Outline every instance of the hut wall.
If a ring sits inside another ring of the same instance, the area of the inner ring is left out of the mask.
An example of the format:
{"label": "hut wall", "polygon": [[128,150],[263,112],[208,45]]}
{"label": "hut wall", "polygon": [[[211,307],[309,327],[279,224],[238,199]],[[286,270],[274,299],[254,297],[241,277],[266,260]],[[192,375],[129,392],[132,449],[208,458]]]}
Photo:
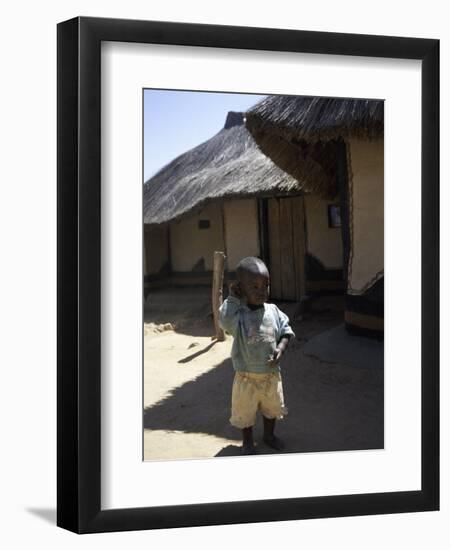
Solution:
{"label": "hut wall", "polygon": [[[192,215],[170,225],[170,243],[172,272],[193,272],[209,271],[213,269],[213,254],[215,250],[224,250],[223,218],[220,204],[209,204],[198,213]],[[201,224],[206,225],[209,221],[209,227],[205,228],[201,228]]]}
{"label": "hut wall", "polygon": [[260,248],[258,232],[258,211],[256,199],[242,199],[240,200],[227,201],[223,203],[224,216],[225,236],[227,260],[227,269],[233,272],[238,262],[243,258],[247,256],[258,256],[260,253]]}
{"label": "hut wall", "polygon": [[362,294],[369,288],[383,275],[384,263],[384,140],[366,141],[352,138],[349,143],[348,152],[349,185],[350,191],[350,217],[351,251],[349,265],[348,293],[353,294]]}
{"label": "hut wall", "polygon": [[144,261],[144,275],[153,275],[158,273],[167,263],[169,259],[168,254],[168,231],[167,227],[144,225],[144,250],[145,254]]}
{"label": "hut wall", "polygon": [[307,245],[307,252],[317,258],[327,269],[341,269],[343,265],[343,252],[341,228],[330,228],[328,221],[328,206],[331,202],[316,195],[305,195],[304,199],[306,223]]}

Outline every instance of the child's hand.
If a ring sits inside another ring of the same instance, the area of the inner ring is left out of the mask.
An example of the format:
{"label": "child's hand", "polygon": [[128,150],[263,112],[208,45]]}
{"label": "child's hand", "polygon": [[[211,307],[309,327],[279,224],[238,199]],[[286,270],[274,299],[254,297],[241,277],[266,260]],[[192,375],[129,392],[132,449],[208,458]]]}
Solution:
{"label": "child's hand", "polygon": [[278,343],[277,347],[274,349],[273,353],[269,356],[268,361],[269,364],[274,367],[280,362],[281,358],[287,347],[289,343],[289,338],[291,337],[286,335],[282,337]]}
{"label": "child's hand", "polygon": [[278,364],[281,359],[284,350],[280,348],[275,348],[274,352],[269,356],[268,361],[269,365],[274,367]]}
{"label": "child's hand", "polygon": [[229,291],[230,295],[237,298],[241,298],[242,297],[242,293],[239,282],[235,281],[229,284]]}

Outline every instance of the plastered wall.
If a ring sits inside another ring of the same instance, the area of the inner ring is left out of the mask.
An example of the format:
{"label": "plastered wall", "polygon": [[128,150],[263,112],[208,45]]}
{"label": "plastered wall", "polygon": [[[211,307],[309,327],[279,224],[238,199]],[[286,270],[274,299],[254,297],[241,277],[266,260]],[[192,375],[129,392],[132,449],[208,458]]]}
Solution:
{"label": "plastered wall", "polygon": [[384,140],[378,140],[373,142],[351,139],[348,144],[348,149],[350,217],[351,249],[349,265],[349,285],[348,292],[354,294],[361,294],[383,275],[384,265]]}
{"label": "plastered wall", "polygon": [[[174,222],[170,224],[170,242],[172,267],[172,271],[177,272],[190,272],[202,257],[205,263],[205,270],[212,270],[213,266],[213,254],[215,250],[224,251],[224,241],[223,222],[221,208],[220,204],[213,203],[206,206],[202,211],[182,219],[178,222]],[[199,220],[209,220],[210,227],[206,229],[199,229]]]}
{"label": "plastered wall", "polygon": [[258,256],[260,251],[258,229],[258,212],[256,199],[242,199],[224,202],[225,234],[227,261],[227,268],[233,271],[240,260],[247,256]]}
{"label": "plastered wall", "polygon": [[328,204],[338,204],[314,195],[305,195],[304,200],[305,209],[306,227],[307,252],[311,254],[321,262],[327,269],[340,269],[343,265],[343,249],[341,232],[341,228],[330,228],[328,222]]}

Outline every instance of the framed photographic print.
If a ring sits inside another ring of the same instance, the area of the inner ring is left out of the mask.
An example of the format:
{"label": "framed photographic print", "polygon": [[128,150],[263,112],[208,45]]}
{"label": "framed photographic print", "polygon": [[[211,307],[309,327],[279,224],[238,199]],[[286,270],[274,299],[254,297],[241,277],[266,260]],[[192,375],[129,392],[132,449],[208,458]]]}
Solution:
{"label": "framed photographic print", "polygon": [[[81,533],[434,510],[439,507],[439,255],[439,40],[81,17],[58,24],[58,526]],[[410,225],[402,224],[406,199]]]}

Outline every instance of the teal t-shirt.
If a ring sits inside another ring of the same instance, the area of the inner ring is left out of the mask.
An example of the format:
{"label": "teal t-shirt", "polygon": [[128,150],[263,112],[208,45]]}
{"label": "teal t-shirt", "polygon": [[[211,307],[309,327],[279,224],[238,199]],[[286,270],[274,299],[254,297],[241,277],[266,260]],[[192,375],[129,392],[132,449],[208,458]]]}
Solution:
{"label": "teal t-shirt", "polygon": [[262,308],[250,309],[245,302],[233,296],[229,296],[220,307],[220,326],[234,337],[231,355],[233,366],[236,371],[263,373],[276,372],[280,370],[279,364],[275,367],[270,365],[267,361],[272,354],[281,338],[288,335],[295,336],[293,331],[289,324],[289,318],[274,304],[265,303]]}

